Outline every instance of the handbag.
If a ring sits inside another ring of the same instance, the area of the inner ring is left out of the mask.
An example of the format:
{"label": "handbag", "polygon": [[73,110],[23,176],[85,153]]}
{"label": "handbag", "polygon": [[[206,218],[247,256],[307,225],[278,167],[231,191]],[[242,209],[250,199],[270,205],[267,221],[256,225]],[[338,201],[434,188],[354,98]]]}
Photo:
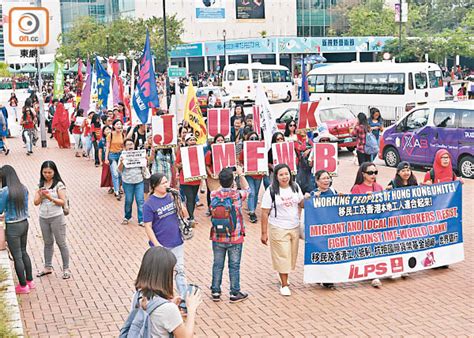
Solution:
{"label": "handbag", "polygon": [[[64,216],[68,216],[70,213],[70,204],[69,199],[66,191],[65,201],[64,205],[62,207]],[[56,186],[56,190],[59,197],[59,192]]]}
{"label": "handbag", "polygon": [[173,196],[175,207],[177,211],[177,213],[179,224],[180,232],[183,240],[189,240],[194,237],[192,236],[194,235],[192,226],[191,225],[188,220],[185,219],[181,208],[180,203],[177,199],[180,197],[174,193]]}

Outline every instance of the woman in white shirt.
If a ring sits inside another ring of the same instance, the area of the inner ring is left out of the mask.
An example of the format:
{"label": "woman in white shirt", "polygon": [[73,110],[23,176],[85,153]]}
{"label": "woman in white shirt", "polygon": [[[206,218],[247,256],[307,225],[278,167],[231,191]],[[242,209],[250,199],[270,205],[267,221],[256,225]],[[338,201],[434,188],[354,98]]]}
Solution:
{"label": "woman in white shirt", "polygon": [[274,178],[271,185],[265,192],[262,201],[261,242],[266,246],[270,238],[270,244],[273,267],[279,274],[281,284],[280,293],[284,296],[290,296],[291,292],[289,288],[288,276],[290,271],[295,269],[298,251],[299,239],[299,229],[301,209],[304,204],[304,197],[300,188],[295,181],[288,164],[278,164],[274,169]]}

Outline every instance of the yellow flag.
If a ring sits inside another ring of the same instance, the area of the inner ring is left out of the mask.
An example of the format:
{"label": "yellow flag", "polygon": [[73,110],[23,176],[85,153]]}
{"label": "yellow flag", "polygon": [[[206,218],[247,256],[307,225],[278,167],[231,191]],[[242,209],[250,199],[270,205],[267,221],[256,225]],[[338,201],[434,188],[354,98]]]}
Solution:
{"label": "yellow flag", "polygon": [[197,140],[197,144],[205,144],[207,139],[207,130],[206,125],[199,106],[195,90],[193,86],[192,81],[190,81],[189,84],[187,97],[184,114],[184,121],[186,121],[193,130]]}

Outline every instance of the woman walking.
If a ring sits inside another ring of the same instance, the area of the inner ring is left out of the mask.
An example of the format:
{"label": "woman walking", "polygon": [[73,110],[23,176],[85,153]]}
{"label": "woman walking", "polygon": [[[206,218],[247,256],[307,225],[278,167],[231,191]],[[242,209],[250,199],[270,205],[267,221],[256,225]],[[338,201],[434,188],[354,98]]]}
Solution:
{"label": "woman walking", "polygon": [[304,205],[304,198],[302,192],[297,183],[295,183],[288,164],[277,164],[274,169],[274,176],[270,188],[265,191],[262,201],[261,242],[266,246],[270,238],[270,244],[273,267],[279,274],[281,285],[280,290],[280,294],[284,296],[291,296],[288,279],[290,271],[295,269],[296,265],[299,243],[299,230],[301,209]]}
{"label": "woman walking", "polygon": [[[144,226],[143,217],[144,191],[144,179],[143,172],[145,167],[139,167],[127,168],[124,164],[124,153],[122,153],[119,160],[118,170],[121,174],[122,178],[122,184],[125,196],[124,214],[124,218],[122,222],[123,225],[127,225],[132,217],[132,210],[133,200],[135,199],[137,210],[138,226]],[[134,150],[135,145],[132,139],[126,139],[124,143],[124,150],[129,151]]]}
{"label": "woman walking", "polygon": [[58,143],[59,149],[65,149],[63,148],[69,149],[70,147],[69,130],[70,124],[68,112],[64,107],[64,105],[61,101],[57,106],[56,111],[53,118],[52,125],[54,135]]}
{"label": "woman walking", "polygon": [[[83,121],[83,109],[78,109],[76,113],[73,117],[72,116],[70,129],[74,139],[74,143],[75,157],[80,157],[81,142],[81,138]],[[81,146],[84,147],[84,145]]]}
{"label": "woman walking", "polygon": [[150,182],[151,194],[143,207],[143,216],[146,233],[149,240],[150,246],[158,247],[162,246],[168,249],[175,255],[177,262],[174,268],[175,272],[175,282],[180,296],[184,299],[186,292],[187,284],[184,267],[184,244],[180,230],[180,222],[178,214],[182,212],[182,218],[186,212],[183,208],[179,197],[173,196],[171,192],[168,192],[169,186],[169,182],[164,174],[159,173],[151,175]]}
{"label": "woman walking", "polygon": [[28,192],[26,188],[20,181],[14,168],[9,165],[4,165],[0,170],[0,181],[2,184],[0,191],[0,214],[4,214],[6,228],[5,232],[8,245],[14,261],[15,270],[18,278],[19,283],[15,288],[16,294],[26,294],[36,287],[33,280],[31,260],[26,250],[29,225],[27,220],[28,216]]}
{"label": "woman walking", "polygon": [[25,106],[23,107],[22,116],[20,121],[20,125],[21,125],[23,129],[22,133],[23,139],[26,145],[27,155],[33,154],[32,147],[33,149],[33,142],[35,131],[35,127],[37,120],[32,108],[25,103]]}
{"label": "woman walking", "polygon": [[359,167],[362,163],[371,161],[371,155],[365,152],[366,139],[367,133],[371,132],[370,131],[370,127],[367,118],[365,114],[361,112],[357,115],[358,121],[352,132],[352,136],[356,137],[357,144],[356,148]]}
{"label": "woman walking", "polygon": [[124,146],[123,143],[124,140],[123,135],[123,124],[119,119],[115,119],[112,124],[112,132],[107,136],[106,141],[106,148],[105,161],[104,163],[110,166],[115,197],[120,201],[121,200],[120,187],[120,174],[118,170],[118,162]]}
{"label": "woman walking", "polygon": [[52,259],[54,251],[54,241],[58,245],[61,254],[63,266],[63,279],[68,279],[72,276],[69,267],[69,251],[66,238],[66,223],[63,208],[67,202],[66,193],[66,187],[58,171],[56,164],[52,161],[44,161],[41,167],[40,174],[40,181],[34,199],[34,205],[39,205],[39,221],[44,243],[44,254],[45,258],[44,265],[44,269],[37,274],[37,278],[53,273]]}
{"label": "woman walking", "polygon": [[[371,130],[377,141],[377,145],[379,142],[380,135],[383,130],[383,120],[381,116],[380,110],[377,108],[373,107],[371,108],[370,109],[370,117],[368,121]],[[371,161],[374,161],[377,155],[378,154],[375,154],[371,155]]]}

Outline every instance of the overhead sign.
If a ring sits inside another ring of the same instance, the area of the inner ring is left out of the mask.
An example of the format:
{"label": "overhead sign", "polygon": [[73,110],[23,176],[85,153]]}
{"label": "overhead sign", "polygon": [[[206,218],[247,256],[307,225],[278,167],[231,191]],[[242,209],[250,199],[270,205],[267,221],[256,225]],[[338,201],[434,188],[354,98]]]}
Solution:
{"label": "overhead sign", "polygon": [[49,41],[49,13],[47,9],[43,7],[12,7],[9,12],[9,33],[8,31],[10,45],[17,47],[42,47],[48,45]]}
{"label": "overhead sign", "polygon": [[186,68],[180,67],[169,67],[168,70],[168,75],[171,79],[172,78],[186,77]]}

